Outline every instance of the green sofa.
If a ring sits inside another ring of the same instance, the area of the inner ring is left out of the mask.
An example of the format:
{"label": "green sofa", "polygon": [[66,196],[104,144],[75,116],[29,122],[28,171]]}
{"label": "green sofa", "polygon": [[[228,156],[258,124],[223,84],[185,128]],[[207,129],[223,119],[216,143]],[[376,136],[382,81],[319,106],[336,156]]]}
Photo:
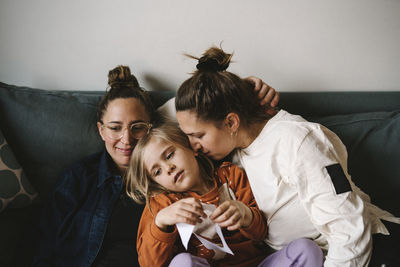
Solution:
{"label": "green sofa", "polygon": [[[0,213],[0,266],[29,266],[37,241],[37,221],[39,217],[41,204],[45,201],[61,171],[76,161],[85,156],[101,150],[103,145],[97,133],[95,122],[95,111],[97,103],[104,92],[43,90],[16,86],[0,83],[0,130],[33,188],[37,191],[38,195],[29,206],[17,208],[7,208]],[[397,92],[281,92],[280,107],[290,112],[300,114],[309,120],[321,123],[337,133],[349,150],[349,170],[356,184],[371,196],[372,202],[400,217],[400,91]],[[400,228],[390,223],[387,226],[392,233],[390,238],[378,235],[374,237],[375,244],[371,266],[386,264],[386,266],[400,266],[396,257],[400,247]],[[151,91],[151,95],[157,107],[173,96],[174,92]]]}

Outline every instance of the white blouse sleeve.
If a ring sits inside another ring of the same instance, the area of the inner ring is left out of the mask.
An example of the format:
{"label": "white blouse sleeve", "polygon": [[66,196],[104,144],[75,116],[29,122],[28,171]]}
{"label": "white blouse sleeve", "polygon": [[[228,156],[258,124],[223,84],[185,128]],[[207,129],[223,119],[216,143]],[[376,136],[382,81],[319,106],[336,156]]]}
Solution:
{"label": "white blouse sleeve", "polygon": [[292,181],[298,188],[298,195],[312,222],[320,233],[328,240],[329,248],[324,266],[366,266],[371,256],[372,246],[371,227],[366,215],[366,210],[362,199],[351,188],[350,176],[347,172],[347,154],[345,146],[335,134],[322,126],[315,126],[303,140],[291,165],[292,172],[290,176]]}

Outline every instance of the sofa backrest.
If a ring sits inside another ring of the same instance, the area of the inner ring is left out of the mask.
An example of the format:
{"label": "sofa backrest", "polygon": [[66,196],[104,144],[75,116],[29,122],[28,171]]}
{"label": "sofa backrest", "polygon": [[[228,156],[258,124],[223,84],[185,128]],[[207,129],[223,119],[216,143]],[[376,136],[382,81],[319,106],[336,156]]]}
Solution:
{"label": "sofa backrest", "polygon": [[[26,87],[18,87],[0,83],[0,128],[31,182],[43,200],[48,195],[61,171],[83,157],[103,149],[103,144],[99,137],[95,123],[95,112],[97,104],[104,92],[66,91],[38,90]],[[349,171],[355,183],[371,196],[372,202],[400,217],[400,139],[400,92],[282,92],[280,106],[292,113],[301,115],[309,120],[323,124],[336,133],[347,147],[349,154]],[[173,96],[174,92],[158,92],[150,92],[156,107],[160,105]]]}
{"label": "sofa backrest", "polygon": [[[96,107],[104,92],[82,91],[60,91],[33,89],[26,87],[19,87],[0,83],[0,127],[7,141],[25,172],[29,180],[38,192],[41,199],[45,199],[51,191],[62,170],[68,167],[76,161],[85,156],[102,150],[104,146],[99,136],[96,124]],[[173,96],[173,92],[157,92],[149,92],[156,107],[160,105]]]}

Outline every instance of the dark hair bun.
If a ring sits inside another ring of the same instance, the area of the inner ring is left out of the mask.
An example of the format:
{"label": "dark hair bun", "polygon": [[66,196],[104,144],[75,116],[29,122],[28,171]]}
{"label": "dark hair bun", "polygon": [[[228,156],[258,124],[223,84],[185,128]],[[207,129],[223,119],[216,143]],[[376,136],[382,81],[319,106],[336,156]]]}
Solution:
{"label": "dark hair bun", "polygon": [[204,59],[200,59],[199,62],[196,66],[197,69],[201,71],[222,71],[226,69],[222,66],[218,64],[218,61],[212,58],[208,58]]}
{"label": "dark hair bun", "polygon": [[129,87],[136,88],[140,87],[138,82],[135,76],[131,74],[130,68],[127,66],[123,66],[121,65],[109,71],[108,78],[108,84],[111,88],[124,87]]}
{"label": "dark hair bun", "polygon": [[203,54],[201,58],[198,59],[198,63],[195,67],[200,71],[223,71],[227,69],[230,63],[233,54],[229,54],[225,53],[222,49],[215,47],[211,47]]}

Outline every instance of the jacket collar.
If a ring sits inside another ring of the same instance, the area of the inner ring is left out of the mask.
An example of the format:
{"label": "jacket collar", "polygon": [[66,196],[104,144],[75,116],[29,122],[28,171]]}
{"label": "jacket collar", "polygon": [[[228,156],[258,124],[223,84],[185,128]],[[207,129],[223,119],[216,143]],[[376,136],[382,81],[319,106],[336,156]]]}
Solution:
{"label": "jacket collar", "polygon": [[99,177],[97,186],[100,187],[105,183],[105,181],[111,178],[122,177],[119,175],[113,174],[112,171],[115,167],[114,168],[114,163],[111,157],[106,150],[104,150],[101,156],[99,164]]}

